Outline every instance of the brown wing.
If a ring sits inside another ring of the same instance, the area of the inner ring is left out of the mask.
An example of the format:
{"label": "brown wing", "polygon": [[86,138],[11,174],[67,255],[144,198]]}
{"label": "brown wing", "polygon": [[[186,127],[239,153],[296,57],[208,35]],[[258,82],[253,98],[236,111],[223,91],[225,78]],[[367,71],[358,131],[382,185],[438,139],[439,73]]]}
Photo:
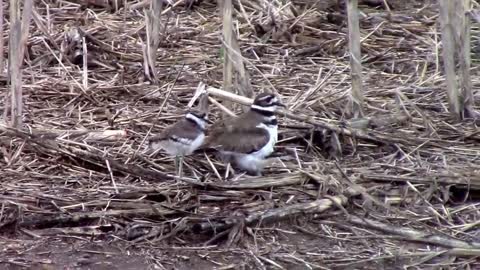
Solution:
{"label": "brown wing", "polygon": [[211,137],[207,144],[208,148],[214,148],[218,150],[227,151],[231,151],[240,153],[244,153],[248,154],[260,150],[269,140],[269,135],[267,130],[258,128],[251,128],[253,129],[244,130],[241,132],[226,132],[219,134],[215,137]]}
{"label": "brown wing", "polygon": [[198,134],[199,130],[200,131],[196,125],[185,119],[183,119],[178,122],[170,126],[165,129],[159,134],[150,138],[150,142],[157,141],[165,140],[170,138],[175,135],[177,137],[186,138],[184,139],[194,140]]}
{"label": "brown wing", "polygon": [[217,122],[210,127],[208,134],[214,136],[227,132],[234,132],[247,131],[255,128],[258,123],[257,119],[249,113],[245,113],[237,117],[228,117],[224,119]]}

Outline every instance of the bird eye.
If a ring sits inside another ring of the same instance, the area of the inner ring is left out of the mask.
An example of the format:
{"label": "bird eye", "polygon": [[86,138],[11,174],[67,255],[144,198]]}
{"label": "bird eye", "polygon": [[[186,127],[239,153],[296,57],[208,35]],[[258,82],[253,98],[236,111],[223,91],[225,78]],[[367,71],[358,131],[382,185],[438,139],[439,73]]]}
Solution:
{"label": "bird eye", "polygon": [[272,96],[268,96],[264,98],[265,102],[269,104],[273,102],[271,101],[275,98]]}

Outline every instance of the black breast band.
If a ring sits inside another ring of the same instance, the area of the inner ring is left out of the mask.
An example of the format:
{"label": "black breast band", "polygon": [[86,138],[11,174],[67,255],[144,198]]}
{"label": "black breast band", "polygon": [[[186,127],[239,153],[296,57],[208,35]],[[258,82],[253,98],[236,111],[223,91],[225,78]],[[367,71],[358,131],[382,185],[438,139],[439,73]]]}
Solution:
{"label": "black breast band", "polygon": [[256,112],[257,113],[261,114],[263,116],[269,117],[274,115],[274,112],[265,110],[263,110],[253,107],[255,108],[251,108],[251,110]]}
{"label": "black breast band", "polygon": [[196,121],[192,119],[187,117],[186,120],[194,124],[196,128],[203,132],[205,132],[205,129],[199,125]]}
{"label": "black breast band", "polygon": [[273,126],[274,126],[278,124],[278,122],[276,118],[272,118],[274,119],[269,119],[262,122],[266,125]]}

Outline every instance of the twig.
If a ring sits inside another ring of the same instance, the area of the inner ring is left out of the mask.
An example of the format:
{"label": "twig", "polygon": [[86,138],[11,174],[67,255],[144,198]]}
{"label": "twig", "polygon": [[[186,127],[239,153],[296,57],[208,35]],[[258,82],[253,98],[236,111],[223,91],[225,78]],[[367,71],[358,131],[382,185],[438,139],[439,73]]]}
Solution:
{"label": "twig", "polygon": [[385,204],[381,202],[369,194],[368,193],[365,189],[365,188],[353,182],[346,174],[337,162],[335,162],[335,165],[340,172],[344,179],[340,180],[351,188],[356,192],[361,193],[364,198],[365,199],[370,201],[381,207],[382,207],[387,210],[393,210],[392,208]]}
{"label": "twig", "polygon": [[287,174],[283,175],[278,175],[269,178],[265,177],[258,177],[254,178],[244,179],[240,181],[230,182],[219,184],[216,183],[208,184],[208,186],[219,188],[232,190],[243,189],[253,189],[268,188],[284,186],[291,185],[298,185],[303,183],[307,181],[300,174]]}
{"label": "twig", "polygon": [[441,235],[436,235],[431,233],[427,233],[408,228],[404,228],[396,226],[392,226],[376,221],[351,215],[348,218],[348,222],[352,223],[352,224],[364,226],[370,228],[392,234],[399,235],[410,241],[419,242],[445,247],[453,248],[470,249],[480,249],[480,242],[467,242],[449,237]]}
{"label": "twig", "polygon": [[[267,224],[285,219],[300,214],[309,214],[320,213],[325,211],[336,205],[345,205],[347,202],[347,198],[342,195],[334,196],[327,199],[318,199],[314,201],[305,203],[299,203],[283,207],[256,212],[245,217],[245,224],[251,226],[258,223]],[[195,224],[193,229],[196,231],[209,231],[213,230],[218,231],[224,230],[231,227],[239,222],[244,222],[237,219],[241,217],[233,216],[217,222],[207,222]]]}
{"label": "twig", "polygon": [[175,210],[167,209],[162,207],[158,205],[158,206],[142,209],[109,210],[107,211],[98,211],[87,213],[72,213],[67,216],[64,215],[55,217],[47,216],[42,216],[36,215],[29,218],[25,218],[17,224],[18,226],[26,228],[37,227],[47,228],[48,227],[58,226],[60,224],[75,224],[94,219],[110,217],[125,217],[148,216],[159,216],[172,214],[176,212]]}

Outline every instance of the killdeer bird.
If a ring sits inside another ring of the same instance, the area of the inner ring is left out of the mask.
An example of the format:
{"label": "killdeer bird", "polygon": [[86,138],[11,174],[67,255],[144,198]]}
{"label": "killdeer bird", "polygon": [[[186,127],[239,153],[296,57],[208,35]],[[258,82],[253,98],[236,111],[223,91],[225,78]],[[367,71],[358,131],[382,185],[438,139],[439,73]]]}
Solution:
{"label": "killdeer bird", "polygon": [[149,148],[155,152],[162,150],[171,156],[175,156],[175,164],[177,172],[181,172],[182,161],[183,157],[191,154],[199,147],[203,144],[205,137],[205,130],[208,112],[208,97],[206,94],[202,94],[197,107],[189,110],[181,120],[163,130],[160,134],[149,139]]}
{"label": "killdeer bird", "polygon": [[236,118],[230,119],[212,131],[205,143],[205,147],[216,149],[220,154],[221,159],[227,163],[231,163],[251,175],[261,175],[261,172],[266,164],[266,157],[270,155],[274,150],[274,146],[277,141],[277,119],[274,113],[278,106],[285,107],[274,94],[268,93],[262,93],[255,98],[250,110]]}

